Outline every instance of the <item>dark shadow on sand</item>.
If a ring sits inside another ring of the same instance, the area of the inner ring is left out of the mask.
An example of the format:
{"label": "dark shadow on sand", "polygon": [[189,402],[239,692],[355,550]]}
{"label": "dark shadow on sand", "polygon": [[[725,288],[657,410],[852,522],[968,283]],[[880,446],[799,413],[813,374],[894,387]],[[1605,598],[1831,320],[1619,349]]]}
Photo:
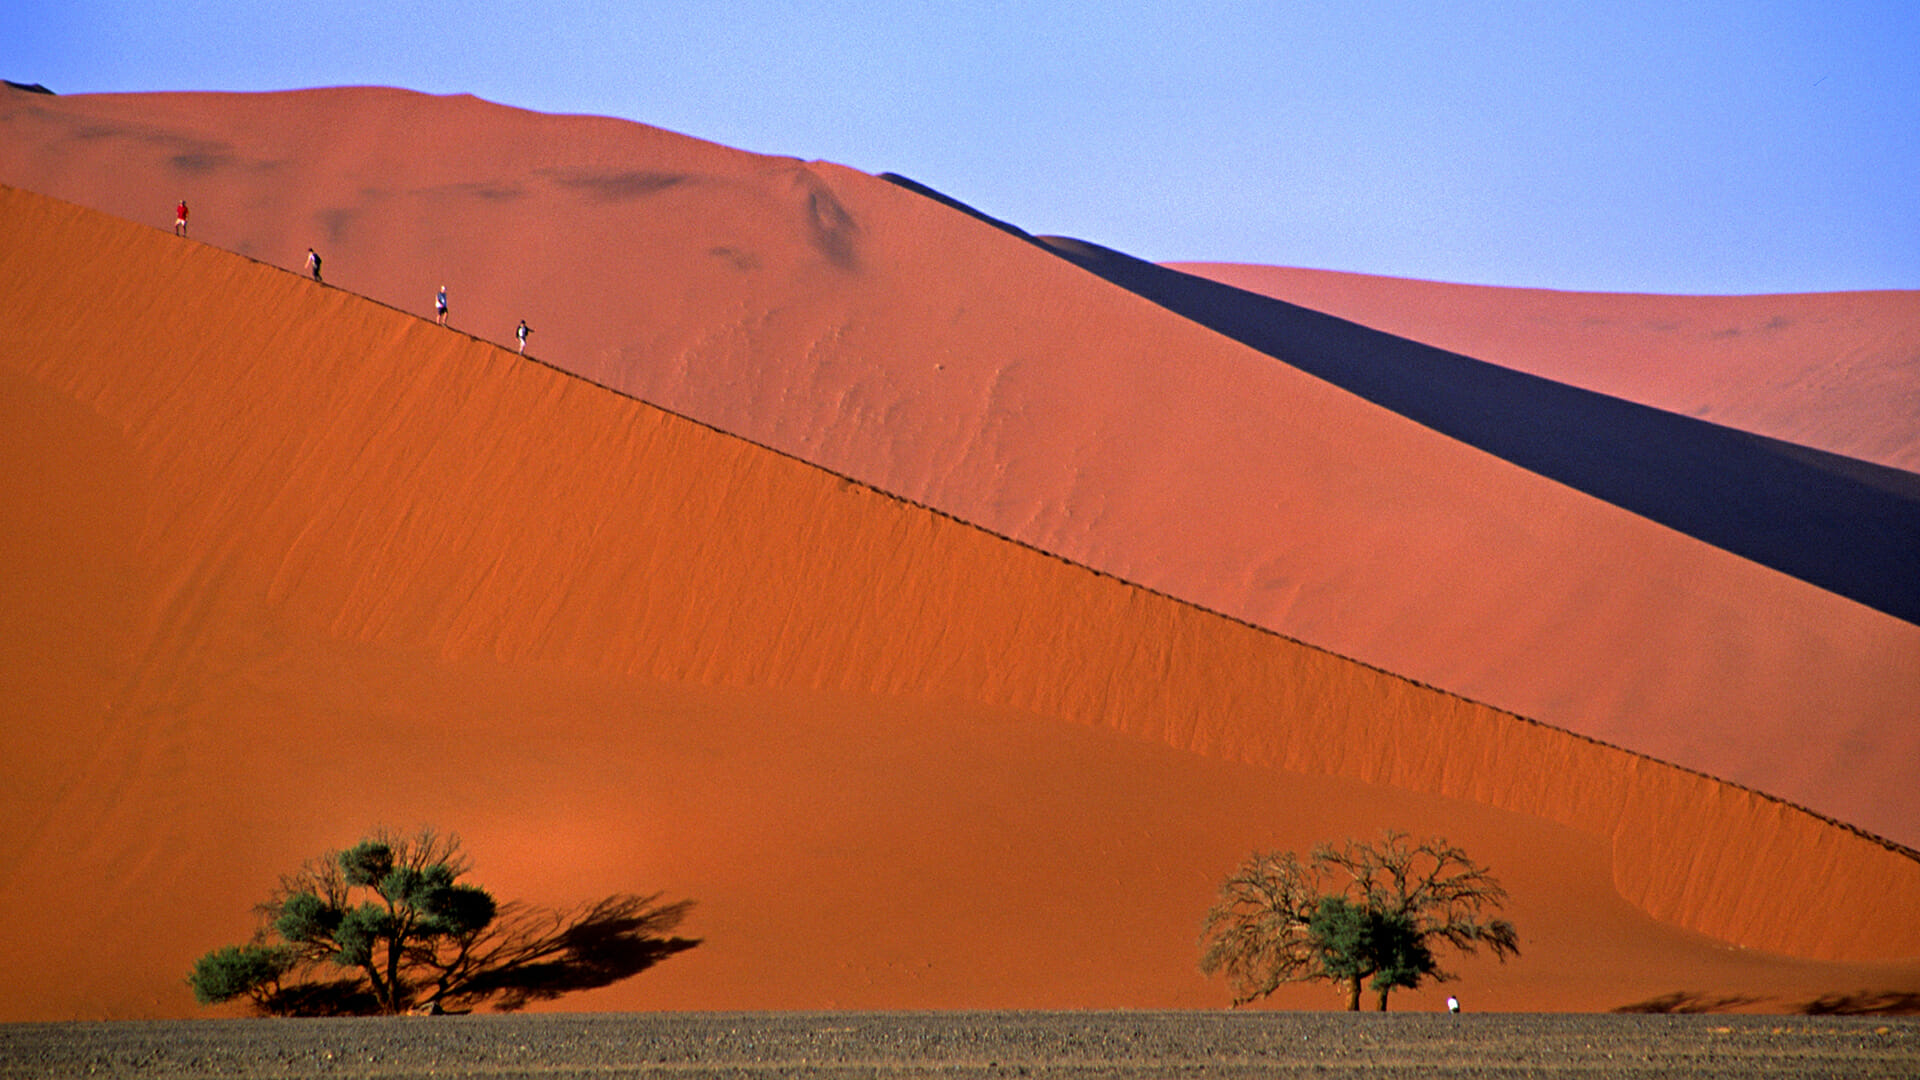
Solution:
{"label": "dark shadow on sand", "polygon": [[1801,1011],[1809,1015],[1920,1015],[1920,992],[1894,991],[1863,991],[1850,994],[1828,994],[1806,1004]]}
{"label": "dark shadow on sand", "polygon": [[906,178],[886,173],[884,178],[1032,242],[1156,304],[1443,434],[1698,539],[1912,623],[1920,624],[1920,476],[1675,414],[1472,359],[1272,298],[1186,274],[1083,241],[1030,235]]}
{"label": "dark shadow on sand", "polygon": [[[1809,1001],[1787,1004],[1784,1010],[1805,1015],[1838,1016],[1920,1016],[1920,993],[1905,991],[1859,991],[1854,993],[1831,993]],[[1685,991],[1676,992],[1610,1010],[1619,1014],[1680,1015],[1723,1013],[1758,1005],[1766,1012],[1780,1012],[1783,1002],[1778,998],[1748,995],[1714,995]]]}
{"label": "dark shadow on sand", "polygon": [[1687,1015],[1725,1012],[1769,1000],[1763,997],[1748,995],[1710,995],[1694,992],[1679,991],[1616,1008],[1611,1012],[1623,1014],[1664,1015]]}
{"label": "dark shadow on sand", "polygon": [[1299,306],[1199,278],[1079,241],[1044,237],[1041,242],[1089,271],[1203,325],[1455,439],[1661,524],[1904,620],[1920,624],[1920,475],[1776,440],[1570,386],[1397,337]]}

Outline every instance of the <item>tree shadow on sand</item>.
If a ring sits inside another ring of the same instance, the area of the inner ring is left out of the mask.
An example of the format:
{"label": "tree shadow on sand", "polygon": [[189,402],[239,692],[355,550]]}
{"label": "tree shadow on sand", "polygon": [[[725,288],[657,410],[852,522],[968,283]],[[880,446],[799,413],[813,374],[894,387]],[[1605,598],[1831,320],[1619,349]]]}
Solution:
{"label": "tree shadow on sand", "polygon": [[[1828,994],[1807,1002],[1791,1005],[1777,1011],[1816,1015],[1920,1015],[1920,992],[1900,991],[1859,991],[1851,994]],[[1778,998],[1750,995],[1731,995],[1715,996],[1696,992],[1678,991],[1610,1010],[1622,1014],[1698,1014],[1736,1011],[1748,1006],[1777,1002]]]}
{"label": "tree shadow on sand", "polygon": [[672,956],[697,946],[700,940],[668,936],[693,905],[688,900],[658,908],[649,907],[652,897],[619,896],[602,900],[552,936],[549,951],[511,960],[475,979],[455,1001],[479,1002],[499,995],[493,1006],[502,1011],[518,1011],[533,1002],[551,1000],[566,994],[605,987],[631,977]]}
{"label": "tree shadow on sand", "polygon": [[1693,1014],[1723,1012],[1768,1000],[1763,997],[1744,995],[1712,996],[1700,993],[1678,991],[1670,994],[1615,1008],[1611,1012],[1625,1014]]}
{"label": "tree shadow on sand", "polygon": [[1898,991],[1862,991],[1851,994],[1828,994],[1806,1004],[1801,1011],[1809,1015],[1920,1015],[1920,992]]}
{"label": "tree shadow on sand", "polygon": [[[602,988],[635,976],[701,941],[672,935],[694,904],[690,900],[654,907],[657,897],[623,894],[609,897],[567,914],[513,906],[505,910],[501,926],[488,937],[471,967],[457,971],[436,994],[431,983],[413,988],[431,1004],[415,1010],[464,1014],[484,1005],[507,1013],[576,992]],[[384,1011],[363,980],[357,979],[305,982],[278,987],[257,1002],[261,1013],[278,1016],[331,1017],[379,1015]]]}

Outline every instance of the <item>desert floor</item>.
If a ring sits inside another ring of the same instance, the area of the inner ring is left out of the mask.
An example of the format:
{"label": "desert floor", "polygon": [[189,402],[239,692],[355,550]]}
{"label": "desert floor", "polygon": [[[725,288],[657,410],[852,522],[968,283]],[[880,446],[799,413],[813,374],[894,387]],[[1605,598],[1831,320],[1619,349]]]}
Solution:
{"label": "desert floor", "polygon": [[1311,1074],[1442,1077],[1912,1077],[1920,1066],[1920,1021],[1881,1017],[1732,1017],[1699,1015],[1413,1014],[1189,1011],[1172,1012],[695,1013],[502,1016],[375,1020],[251,1020],[0,1025],[0,1077],[104,1075],[155,1077],[572,1077],[650,1074],[745,1077],[1225,1077]]}

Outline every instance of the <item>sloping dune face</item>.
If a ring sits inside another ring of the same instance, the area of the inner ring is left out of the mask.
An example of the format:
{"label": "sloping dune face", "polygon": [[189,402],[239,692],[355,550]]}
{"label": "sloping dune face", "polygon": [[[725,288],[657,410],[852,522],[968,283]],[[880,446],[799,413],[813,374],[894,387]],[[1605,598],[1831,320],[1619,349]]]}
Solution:
{"label": "sloping dune face", "polygon": [[1083,242],[1044,237],[1042,241],[1098,275],[1250,347],[1461,442],[1692,537],[1913,624],[1920,624],[1920,476],[1662,410],[1453,353],[1294,304],[1133,258]]}
{"label": "sloping dune face", "polygon": [[[285,868],[375,822],[438,821],[466,834],[482,880],[505,895],[558,904],[614,890],[658,888],[697,899],[699,948],[629,983],[564,1002],[582,1008],[1207,1006],[1223,999],[1193,971],[1195,926],[1216,880],[1253,846],[1295,847],[1392,825],[1457,840],[1503,874],[1528,953],[1513,965],[1466,964],[1472,1002],[1488,1008],[1600,1008],[1690,989],[1773,1003],[1865,988],[1920,989],[1920,860],[1779,801],[1462,700],[1069,563],[409,315],[240,257],[36,195],[0,188],[0,286],[12,330],[0,354],[5,527],[0,580],[0,658],[9,711],[0,763],[0,909],[34,914],[0,921],[0,1014],[12,1018],[190,1014],[181,975],[196,954],[248,932],[247,909]],[[1302,989],[1286,1002],[1325,1005],[1324,991]]]}
{"label": "sloping dune face", "polygon": [[1486,361],[1665,410],[1912,472],[1920,467],[1920,292],[1900,291],[1707,297],[1584,293],[1449,284],[1326,271],[1240,264],[1182,263],[1172,267]]}
{"label": "sloping dune face", "polygon": [[1077,562],[1455,693],[1767,791],[1906,843],[1920,843],[1920,730],[1910,720],[1920,685],[1920,629],[1685,537],[1458,444],[1187,322],[960,212],[849,169],[744,154],[622,121],[533,115],[480,102],[379,89],[263,95],[0,96],[0,179],[166,229],[179,196],[191,204],[193,238],[292,268],[317,246],[329,282],[423,314],[439,284],[450,288],[453,326],[504,342],[522,317],[534,330],[529,351],[600,382]]}

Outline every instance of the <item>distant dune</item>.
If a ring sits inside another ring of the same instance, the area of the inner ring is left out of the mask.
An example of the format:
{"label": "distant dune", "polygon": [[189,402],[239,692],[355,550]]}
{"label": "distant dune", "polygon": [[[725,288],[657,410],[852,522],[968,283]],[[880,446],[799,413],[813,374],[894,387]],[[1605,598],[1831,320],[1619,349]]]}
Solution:
{"label": "distant dune", "polygon": [[1491,364],[1081,242],[1050,237],[1043,241],[1099,275],[1271,356],[1476,448],[1690,536],[1912,623],[1920,624],[1920,475],[1827,453],[1665,411]]}
{"label": "distant dune", "polygon": [[[544,903],[639,887],[695,898],[701,947],[624,986],[566,1002],[576,1008],[1196,1007],[1225,1000],[1194,968],[1196,924],[1218,879],[1246,851],[1399,828],[1445,833],[1494,865],[1514,893],[1524,959],[1463,967],[1485,1008],[1601,1009],[1696,990],[1785,1006],[1829,993],[1920,989],[1920,865],[1912,852],[1831,820],[1911,837],[1920,629],[1541,478],[1274,361],[937,202],[849,170],[746,155],[636,125],[372,89],[278,95],[0,96],[0,179],[149,222],[142,226],[8,189],[0,277],[12,333],[1,357],[1,667],[8,675],[0,909],[50,914],[0,931],[32,983],[0,981],[0,1017],[191,1014],[181,972],[200,950],[246,933],[248,908],[279,870],[376,822],[434,821],[466,834],[487,884]],[[292,273],[310,242],[327,253],[327,288]],[[536,330],[529,362],[496,345],[523,316]],[[442,280],[453,294],[453,330],[421,317]],[[181,194],[196,206],[191,240],[165,231]]]}
{"label": "distant dune", "polygon": [[1605,294],[1458,285],[1345,273],[1237,264],[1169,264],[1181,270],[1520,371],[1673,412],[1917,474],[1920,467],[1920,291],[1901,291],[1713,297]]}

